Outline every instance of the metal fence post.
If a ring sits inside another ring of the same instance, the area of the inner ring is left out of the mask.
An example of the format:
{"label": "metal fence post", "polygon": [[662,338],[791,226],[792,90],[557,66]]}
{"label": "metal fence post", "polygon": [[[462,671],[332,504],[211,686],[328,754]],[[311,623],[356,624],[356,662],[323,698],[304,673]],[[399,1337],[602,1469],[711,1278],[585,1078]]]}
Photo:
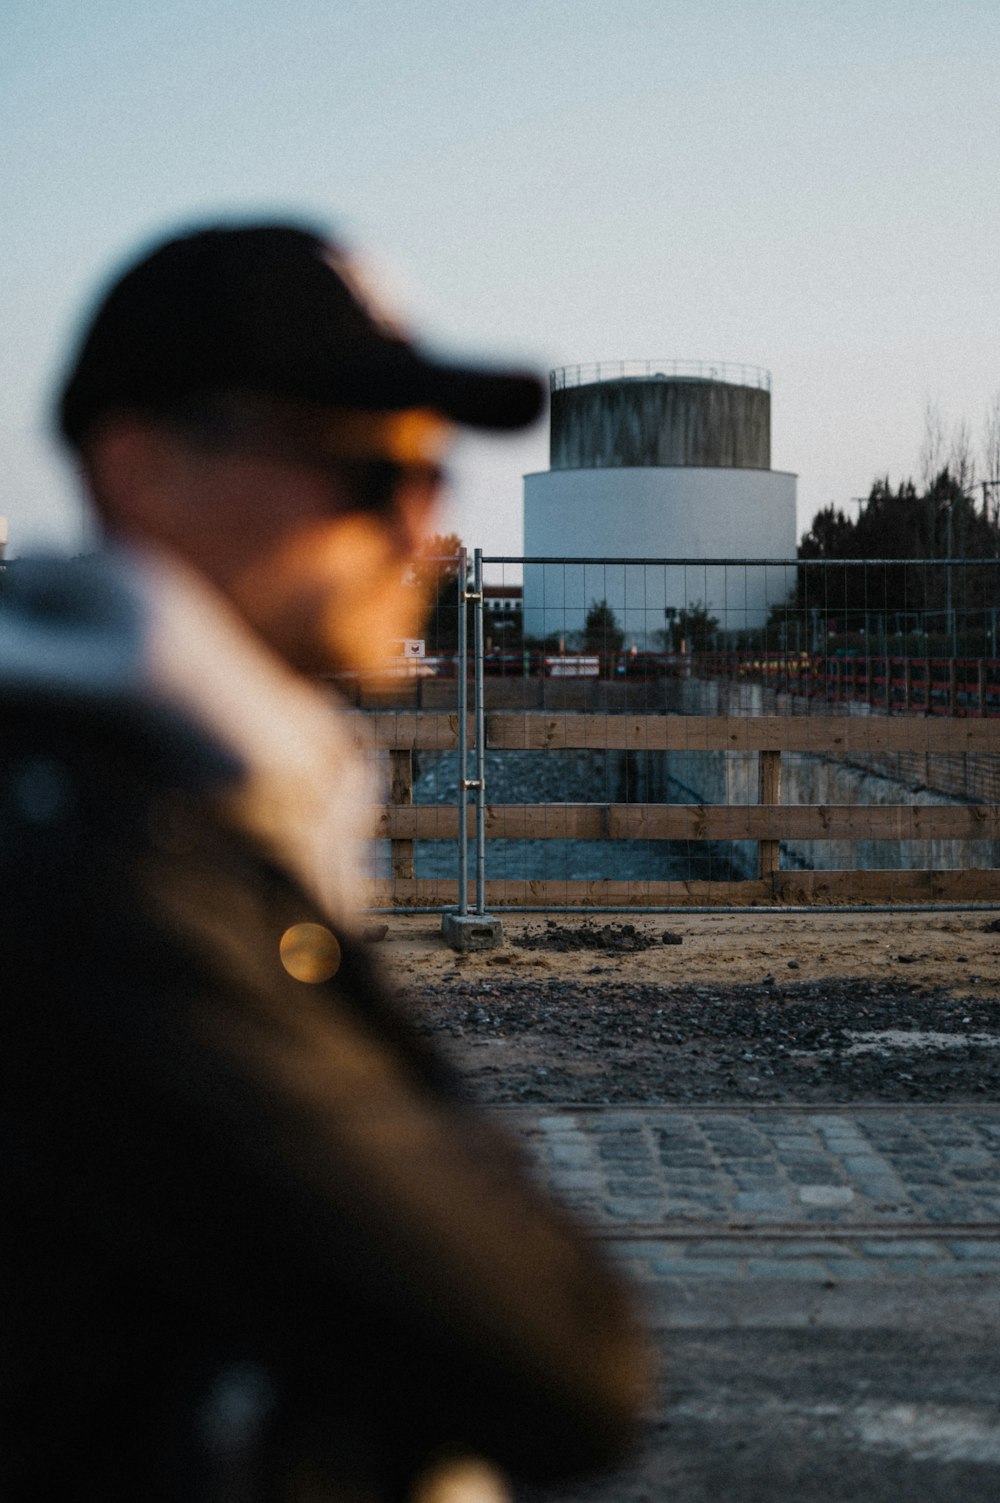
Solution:
{"label": "metal fence post", "polygon": [[[469,590],[466,582],[467,550],[462,547],[460,554],[458,645],[459,658],[458,727],[459,903],[457,912],[445,912],[442,916],[442,933],[455,949],[462,951],[493,949],[503,942],[501,919],[485,914],[485,736],[482,549],[475,549],[473,587]],[[475,777],[468,778],[468,651],[467,606],[471,601],[474,609],[474,673]],[[468,914],[468,793],[471,788],[476,792],[475,828],[477,845],[475,914]]]}
{"label": "metal fence post", "polygon": [[457,633],[458,668],[458,768],[457,791],[458,817],[458,914],[464,917],[468,911],[468,830],[467,826],[468,772],[468,641],[466,603],[467,597],[467,550],[463,546],[459,552],[459,564],[457,580],[458,604]]}
{"label": "metal fence post", "polygon": [[474,608],[474,688],[475,710],[475,790],[476,812],[475,821],[476,843],[476,915],[483,916],[485,912],[485,710],[484,671],[484,623],[483,556],[481,548],[475,548],[474,555],[473,594]]}

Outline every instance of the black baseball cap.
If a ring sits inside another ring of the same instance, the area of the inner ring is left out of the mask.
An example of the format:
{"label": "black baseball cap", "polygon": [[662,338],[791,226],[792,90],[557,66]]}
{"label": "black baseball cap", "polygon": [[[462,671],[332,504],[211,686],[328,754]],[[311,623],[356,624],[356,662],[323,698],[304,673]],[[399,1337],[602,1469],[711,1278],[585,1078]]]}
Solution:
{"label": "black baseball cap", "polygon": [[542,410],[543,386],[534,374],[447,363],[419,349],[366,292],[346,252],[314,230],[293,224],[205,227],[168,240],[133,264],[111,287],[89,325],[58,400],[58,427],[69,444],[78,449],[98,421],[116,411],[168,417],[191,409],[200,394],[239,391],[311,405],[380,412],[427,407],[465,426],[508,431],[530,424]]}

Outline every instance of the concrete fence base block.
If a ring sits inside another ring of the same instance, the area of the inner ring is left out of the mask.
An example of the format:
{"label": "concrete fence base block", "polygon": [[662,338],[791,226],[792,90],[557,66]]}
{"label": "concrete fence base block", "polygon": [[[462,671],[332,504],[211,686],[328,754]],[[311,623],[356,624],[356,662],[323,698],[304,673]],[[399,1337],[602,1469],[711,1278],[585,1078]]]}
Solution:
{"label": "concrete fence base block", "polygon": [[446,911],[442,916],[442,934],[449,945],[456,951],[464,952],[488,950],[498,948],[503,942],[502,922],[498,917],[487,915],[460,914]]}

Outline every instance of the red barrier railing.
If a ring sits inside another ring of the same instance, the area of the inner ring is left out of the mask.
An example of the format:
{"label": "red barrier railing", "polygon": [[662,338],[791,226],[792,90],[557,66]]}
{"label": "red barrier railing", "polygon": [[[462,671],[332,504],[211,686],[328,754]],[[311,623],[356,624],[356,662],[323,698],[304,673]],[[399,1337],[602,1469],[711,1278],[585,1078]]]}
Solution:
{"label": "red barrier railing", "polygon": [[691,676],[757,682],[787,693],[827,703],[861,702],[895,713],[984,718],[1000,718],[1000,660],[980,658],[865,656],[825,656],[801,654],[697,653],[691,657]]}

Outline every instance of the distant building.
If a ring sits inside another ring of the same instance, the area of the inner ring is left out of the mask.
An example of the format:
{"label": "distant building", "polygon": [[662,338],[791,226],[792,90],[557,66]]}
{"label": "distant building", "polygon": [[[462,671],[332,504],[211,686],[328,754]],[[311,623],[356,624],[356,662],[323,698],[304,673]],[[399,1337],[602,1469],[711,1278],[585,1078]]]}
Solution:
{"label": "distant building", "polygon": [[[585,558],[723,560],[794,558],[796,545],[796,475],[770,469],[771,373],[756,367],[679,362],[623,362],[565,368],[551,372],[550,470],[524,477],[525,556],[567,560]],[[785,598],[791,583],[786,571],[717,563],[700,567],[583,566],[563,563],[524,568],[524,633],[535,636],[581,630],[590,601],[606,599],[631,642],[649,646],[680,609],[701,603],[730,631],[762,624],[770,605]]]}
{"label": "distant building", "polygon": [[483,582],[483,602],[485,611],[498,615],[508,615],[512,613],[520,613],[522,609],[523,594],[522,585],[491,584]]}
{"label": "distant building", "polygon": [[8,518],[5,516],[0,516],[0,563],[5,559],[9,535],[8,530]]}
{"label": "distant building", "polygon": [[518,584],[491,584],[483,581],[483,599],[485,619],[486,643],[488,651],[520,650],[522,638],[522,586]]}

